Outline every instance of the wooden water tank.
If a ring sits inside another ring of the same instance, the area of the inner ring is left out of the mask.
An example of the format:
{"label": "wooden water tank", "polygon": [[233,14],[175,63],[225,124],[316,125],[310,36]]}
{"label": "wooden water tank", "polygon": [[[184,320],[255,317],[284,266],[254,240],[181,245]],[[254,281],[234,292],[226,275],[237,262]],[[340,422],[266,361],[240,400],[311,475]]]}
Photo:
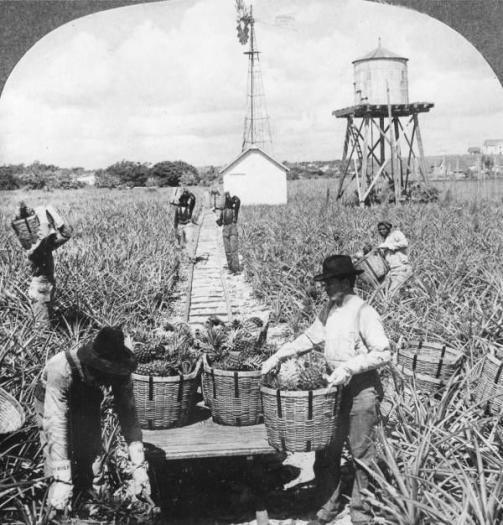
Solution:
{"label": "wooden water tank", "polygon": [[353,61],[354,69],[354,83],[355,105],[366,104],[387,104],[387,91],[389,87],[389,98],[391,104],[409,104],[407,58],[401,57],[383,48],[379,40],[378,47],[363,57]]}

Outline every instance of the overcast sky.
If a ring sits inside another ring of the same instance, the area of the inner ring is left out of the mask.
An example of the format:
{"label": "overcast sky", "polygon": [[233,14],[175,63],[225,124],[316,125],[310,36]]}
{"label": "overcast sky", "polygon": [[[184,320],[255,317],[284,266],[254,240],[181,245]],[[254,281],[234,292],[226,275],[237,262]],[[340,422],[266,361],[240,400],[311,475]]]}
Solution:
{"label": "overcast sky", "polygon": [[[246,99],[247,59],[236,37],[234,0],[174,0],[121,8],[83,17],[48,34],[21,59],[10,77],[0,98],[0,163],[29,163],[35,160],[62,166],[103,167],[122,159],[150,162],[180,159],[198,166],[228,164],[240,151]],[[345,122],[331,116],[332,110],[353,104],[353,60],[375,48],[380,35],[384,47],[409,59],[410,101],[434,101],[435,108],[420,118],[426,154],[465,153],[468,147],[479,145],[487,138],[503,138],[503,90],[488,64],[469,42],[439,21],[403,8],[354,0],[257,0],[253,2],[264,87],[271,124],[275,157],[282,161],[335,159],[341,157]]]}

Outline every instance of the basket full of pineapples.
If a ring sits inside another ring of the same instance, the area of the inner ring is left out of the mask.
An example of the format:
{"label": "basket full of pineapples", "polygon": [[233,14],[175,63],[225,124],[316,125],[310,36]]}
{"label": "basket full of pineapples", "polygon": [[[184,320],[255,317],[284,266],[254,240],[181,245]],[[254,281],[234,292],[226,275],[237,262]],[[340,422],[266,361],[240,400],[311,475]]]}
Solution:
{"label": "basket full of pineapples", "polygon": [[266,375],[263,379],[261,387],[264,420],[269,444],[279,451],[302,452],[320,450],[326,447],[334,437],[340,402],[339,389],[327,390],[326,376],[330,371],[324,356],[320,352],[313,351],[304,356],[290,358],[282,362],[279,369]]}
{"label": "basket full of pineapples", "polygon": [[159,335],[152,332],[139,331],[134,334],[135,344],[134,350],[138,363],[137,371],[132,374],[133,386],[139,421],[142,428],[155,429],[183,426],[189,421],[192,409],[196,402],[197,389],[200,381],[201,355],[194,344],[194,340],[188,325],[180,323]]}
{"label": "basket full of pineapples", "polygon": [[260,394],[261,365],[276,349],[267,344],[267,324],[257,317],[253,317],[244,321],[236,320],[228,324],[217,322],[210,318],[205,330],[201,330],[196,336],[199,340],[200,348],[204,353],[203,358],[202,388],[204,401],[210,409],[214,421],[222,425],[244,426],[260,423],[262,418],[262,410]]}

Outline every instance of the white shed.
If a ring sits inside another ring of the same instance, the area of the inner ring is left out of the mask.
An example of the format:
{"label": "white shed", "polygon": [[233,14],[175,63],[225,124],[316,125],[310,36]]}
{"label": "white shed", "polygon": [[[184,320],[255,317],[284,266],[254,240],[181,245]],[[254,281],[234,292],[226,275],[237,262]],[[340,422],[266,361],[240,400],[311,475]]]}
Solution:
{"label": "white shed", "polygon": [[288,168],[274,159],[255,145],[244,151],[232,162],[222,170],[224,191],[228,191],[232,195],[237,195],[243,205],[256,204],[269,204],[278,205],[287,203],[287,176]]}

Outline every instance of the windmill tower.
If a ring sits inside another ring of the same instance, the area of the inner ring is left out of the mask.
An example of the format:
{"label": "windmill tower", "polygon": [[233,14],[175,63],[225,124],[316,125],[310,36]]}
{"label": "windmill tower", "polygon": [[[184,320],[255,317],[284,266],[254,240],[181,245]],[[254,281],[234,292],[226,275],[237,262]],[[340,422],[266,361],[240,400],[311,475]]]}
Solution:
{"label": "windmill tower", "polygon": [[255,29],[255,22],[252,6],[246,7],[244,0],[236,0],[237,16],[237,27],[238,39],[242,46],[248,44],[248,50],[243,53],[248,56],[247,106],[246,115],[244,121],[244,125],[242,145],[242,152],[253,147],[258,147],[266,152],[271,153],[272,147],[272,141],[269,118],[267,111],[261,71]]}
{"label": "windmill tower", "polygon": [[[355,185],[360,205],[372,203],[376,190],[388,188],[393,191],[395,203],[408,196],[410,179],[428,181],[418,114],[427,112],[435,105],[430,102],[409,102],[407,58],[395,54],[383,48],[379,39],[378,47],[363,57],[353,61],[354,69],[354,105],[337,110],[332,113],[336,118],[346,119],[346,133],[343,150],[342,169],[337,198],[341,198],[346,190]],[[354,167],[351,177],[349,172],[353,162]]]}

